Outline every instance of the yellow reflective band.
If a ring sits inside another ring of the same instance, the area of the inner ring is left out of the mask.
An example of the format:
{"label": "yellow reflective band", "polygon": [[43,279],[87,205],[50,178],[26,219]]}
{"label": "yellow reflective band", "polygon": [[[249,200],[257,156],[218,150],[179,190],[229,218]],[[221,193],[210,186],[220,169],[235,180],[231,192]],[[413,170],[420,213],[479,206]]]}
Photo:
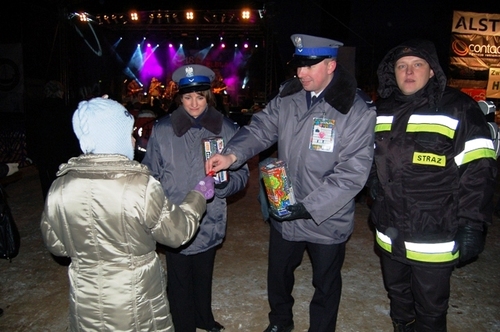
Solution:
{"label": "yellow reflective band", "polygon": [[435,263],[450,262],[458,258],[459,256],[459,252],[455,253],[454,256],[451,252],[443,253],[424,253],[407,250],[406,253],[406,257],[413,260],[423,262]]}
{"label": "yellow reflective band", "polygon": [[[459,252],[453,254],[451,253],[456,242],[452,241],[441,243],[420,243],[406,242],[405,240],[406,258],[417,261],[423,262],[434,263],[451,262],[459,257]],[[376,240],[378,245],[383,249],[392,254],[392,240],[386,235],[377,230],[376,231]]]}
{"label": "yellow reflective band", "polygon": [[445,167],[446,165],[446,160],[445,156],[438,155],[430,153],[414,152],[413,157],[413,163],[415,164],[428,165],[434,166]]}
{"label": "yellow reflective band", "polygon": [[392,252],[392,242],[390,238],[384,234],[376,230],[376,240],[379,246],[390,253]]}
{"label": "yellow reflective band", "polygon": [[415,133],[422,132],[427,132],[440,134],[452,139],[454,136],[455,131],[445,126],[440,125],[436,124],[408,124],[406,131]]}
{"label": "yellow reflective band", "polygon": [[415,114],[410,116],[407,128],[407,132],[426,132],[437,133],[445,136],[450,138],[454,138],[455,131],[458,125],[458,120],[444,115],[419,115]]}
{"label": "yellow reflective band", "polygon": [[494,149],[492,140],[484,138],[480,138],[465,142],[465,148],[460,154],[455,157],[455,163],[459,166],[478,159],[485,158],[492,158],[496,160],[496,153]]}
{"label": "yellow reflective band", "polygon": [[388,131],[392,130],[391,129],[392,124],[394,116],[377,116],[377,120],[375,128],[375,132]]}
{"label": "yellow reflective band", "polygon": [[375,127],[375,132],[390,131],[392,126],[392,124],[377,124]]}

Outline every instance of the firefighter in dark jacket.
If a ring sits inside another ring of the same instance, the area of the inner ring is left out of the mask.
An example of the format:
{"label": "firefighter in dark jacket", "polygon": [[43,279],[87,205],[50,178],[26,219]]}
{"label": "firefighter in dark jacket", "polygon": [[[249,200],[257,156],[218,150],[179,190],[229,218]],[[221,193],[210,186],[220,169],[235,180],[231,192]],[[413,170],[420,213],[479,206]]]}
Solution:
{"label": "firefighter in dark jacket", "polygon": [[374,162],[368,183],[374,201],[370,215],[376,229],[376,242],[381,252],[381,260],[384,282],[390,301],[390,313],[395,331],[446,331],[446,319],[450,289],[450,278],[455,265],[466,263],[475,258],[484,248],[486,225],[492,221],[492,198],[495,186],[496,168],[496,155],[485,119],[477,103],[464,93],[446,86],[446,77],[440,65],[434,45],[427,40],[411,40],[390,50],[379,65],[377,73],[379,80]]}

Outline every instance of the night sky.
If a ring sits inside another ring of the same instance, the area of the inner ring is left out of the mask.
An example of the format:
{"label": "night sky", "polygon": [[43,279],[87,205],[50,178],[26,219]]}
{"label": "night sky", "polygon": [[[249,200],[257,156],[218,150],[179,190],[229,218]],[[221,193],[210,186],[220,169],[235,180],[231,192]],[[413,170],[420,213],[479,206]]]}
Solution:
{"label": "night sky", "polygon": [[[225,9],[240,8],[247,5],[253,8],[267,8],[278,52],[283,66],[290,58],[293,52],[290,36],[295,33],[303,33],[321,36],[338,40],[349,46],[356,47],[356,66],[364,71],[362,80],[364,84],[373,84],[374,73],[380,60],[389,49],[410,38],[428,38],[436,44],[443,69],[447,69],[453,10],[496,13],[500,13],[500,6],[498,0],[421,0],[415,1],[383,0],[277,0],[272,2],[227,0],[223,1],[198,1],[190,0],[173,2],[145,0],[140,1],[124,0],[66,0],[22,0],[15,4],[21,7],[13,11],[0,13],[0,27],[4,32],[0,38],[0,42],[7,43],[22,40],[25,58],[25,74],[35,76],[41,79],[50,79],[51,71],[57,71],[57,66],[54,48],[54,23],[58,18],[58,8],[65,8],[69,11],[83,10],[93,14],[110,10],[125,11],[132,9],[142,10],[155,9]],[[23,21],[23,27],[18,25]],[[163,3],[162,8],[157,7]]]}

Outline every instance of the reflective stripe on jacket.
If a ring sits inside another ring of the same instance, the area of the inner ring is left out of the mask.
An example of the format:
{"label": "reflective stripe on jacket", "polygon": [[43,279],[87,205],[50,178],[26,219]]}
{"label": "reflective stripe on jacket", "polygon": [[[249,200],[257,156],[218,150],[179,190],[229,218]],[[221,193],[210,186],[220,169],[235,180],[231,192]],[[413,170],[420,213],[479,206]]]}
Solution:
{"label": "reflective stripe on jacket", "polygon": [[[430,263],[436,263],[451,262],[459,257],[459,252],[452,254],[453,249],[455,245],[455,241],[451,241],[439,243],[419,243],[404,241],[404,243],[406,250],[406,258],[416,261]],[[391,238],[380,231],[376,230],[376,242],[380,247],[389,253],[392,253],[392,242]]]}

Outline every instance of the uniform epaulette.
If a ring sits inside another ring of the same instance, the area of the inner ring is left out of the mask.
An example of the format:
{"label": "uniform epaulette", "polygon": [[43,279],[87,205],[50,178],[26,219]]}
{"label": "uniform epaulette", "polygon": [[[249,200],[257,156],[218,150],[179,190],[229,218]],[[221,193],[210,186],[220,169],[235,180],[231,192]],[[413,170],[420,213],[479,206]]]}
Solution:
{"label": "uniform epaulette", "polygon": [[374,101],[371,99],[369,95],[359,88],[357,88],[356,93],[367,105],[369,107],[371,107],[375,105]]}

